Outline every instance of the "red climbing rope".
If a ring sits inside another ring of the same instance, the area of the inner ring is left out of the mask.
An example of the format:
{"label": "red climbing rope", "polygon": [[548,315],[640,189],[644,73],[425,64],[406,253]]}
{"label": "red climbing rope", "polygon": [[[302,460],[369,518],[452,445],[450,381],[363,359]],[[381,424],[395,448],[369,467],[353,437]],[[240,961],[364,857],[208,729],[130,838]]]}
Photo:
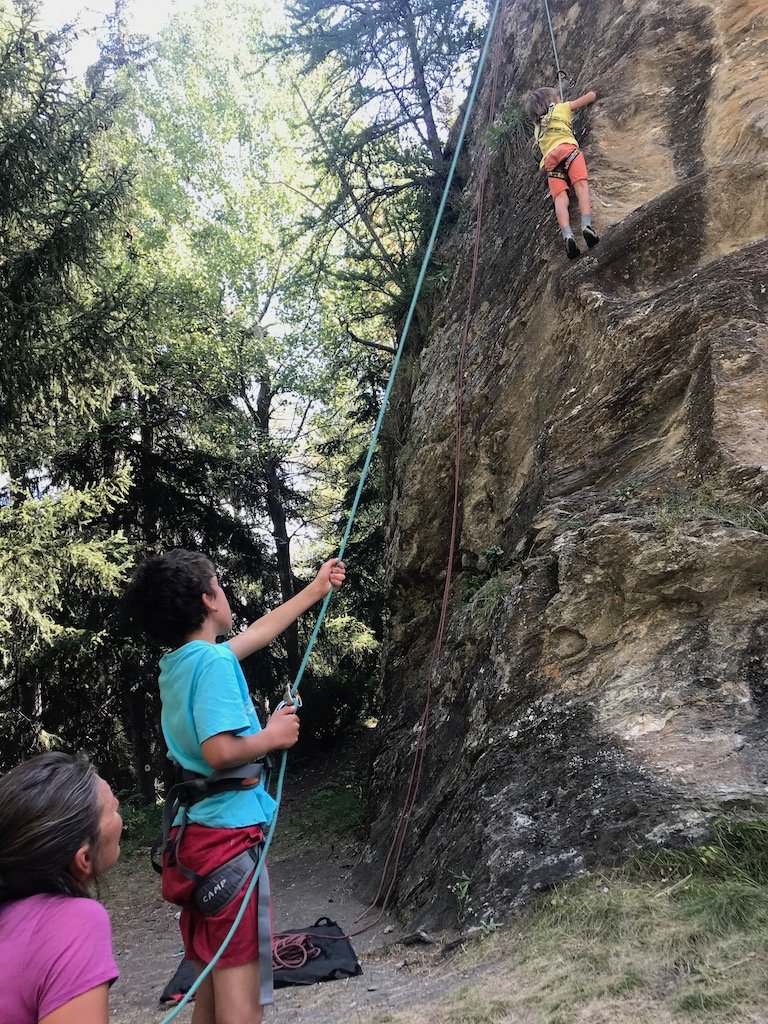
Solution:
{"label": "red climbing rope", "polygon": [[308,961],[317,957],[321,952],[320,948],[313,945],[311,941],[312,935],[308,933],[287,933],[276,935],[273,940],[272,959],[274,969],[297,969],[304,966]]}
{"label": "red climbing rope", "polygon": [[[356,921],[363,920],[380,901],[392,863],[391,878],[384,894],[379,915],[369,927],[378,922],[384,913],[396,881],[402,852],[409,824],[416,803],[427,745],[428,726],[432,700],[433,680],[442,650],[447,621],[458,530],[461,493],[463,408],[466,361],[469,333],[473,315],[478,274],[480,245],[484,213],[485,191],[490,160],[490,152],[486,143],[480,174],[478,192],[474,247],[468,299],[456,372],[455,454],[452,516],[447,567],[439,622],[428,671],[425,703],[419,726],[418,738],[405,800],[394,829],[393,836],[385,861],[379,888],[372,904]],[[498,83],[503,41],[503,23],[506,0],[502,0],[495,32],[488,119],[488,126],[492,125],[496,114]]]}

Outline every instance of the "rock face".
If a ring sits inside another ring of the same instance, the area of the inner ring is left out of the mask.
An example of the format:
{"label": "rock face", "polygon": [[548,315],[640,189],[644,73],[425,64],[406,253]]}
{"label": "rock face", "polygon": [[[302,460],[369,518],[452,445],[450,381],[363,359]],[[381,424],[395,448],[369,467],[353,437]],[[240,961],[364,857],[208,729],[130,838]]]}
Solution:
{"label": "rock face", "polygon": [[[479,282],[467,353],[458,539],[446,640],[434,673],[426,763],[393,894],[400,911],[416,925],[448,923],[457,915],[456,876],[468,878],[462,899],[468,917],[502,920],[532,892],[643,847],[701,839],[713,813],[768,805],[768,238],[768,7],[764,0],[588,0],[554,0],[553,22],[570,98],[594,88],[602,98],[576,121],[589,168],[599,246],[573,265],[566,262],[544,181],[528,148],[511,133],[491,153],[480,253]],[[486,80],[468,147],[461,210],[436,257],[450,279],[430,303],[428,328],[390,419],[390,456],[395,463],[390,525],[389,608],[378,753],[373,768],[368,876],[377,878],[402,805],[424,700],[448,552],[454,464],[456,356],[466,309],[489,91]],[[497,121],[535,87],[555,81],[548,29],[541,0],[506,0]]]}

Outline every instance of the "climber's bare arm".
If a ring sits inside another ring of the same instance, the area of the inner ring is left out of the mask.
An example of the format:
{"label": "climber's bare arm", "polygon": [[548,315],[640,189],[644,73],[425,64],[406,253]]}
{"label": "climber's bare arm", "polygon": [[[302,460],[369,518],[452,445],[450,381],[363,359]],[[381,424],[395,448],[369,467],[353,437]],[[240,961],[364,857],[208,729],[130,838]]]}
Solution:
{"label": "climber's bare arm", "polygon": [[569,102],[570,107],[572,111],[578,110],[595,102],[597,98],[597,95],[595,91],[590,91],[576,99]]}

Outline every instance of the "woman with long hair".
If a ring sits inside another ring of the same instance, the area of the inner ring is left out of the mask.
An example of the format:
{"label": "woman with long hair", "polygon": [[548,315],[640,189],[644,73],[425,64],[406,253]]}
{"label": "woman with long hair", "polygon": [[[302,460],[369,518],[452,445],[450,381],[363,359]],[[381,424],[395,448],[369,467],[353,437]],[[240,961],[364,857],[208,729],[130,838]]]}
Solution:
{"label": "woman with long hair", "polygon": [[93,881],[113,866],[119,856],[122,821],[114,793],[85,758],[55,752],[43,754],[14,768],[0,779],[0,1023],[5,1024],[108,1024],[108,988],[119,974],[112,952],[110,922],[105,908],[89,894]]}

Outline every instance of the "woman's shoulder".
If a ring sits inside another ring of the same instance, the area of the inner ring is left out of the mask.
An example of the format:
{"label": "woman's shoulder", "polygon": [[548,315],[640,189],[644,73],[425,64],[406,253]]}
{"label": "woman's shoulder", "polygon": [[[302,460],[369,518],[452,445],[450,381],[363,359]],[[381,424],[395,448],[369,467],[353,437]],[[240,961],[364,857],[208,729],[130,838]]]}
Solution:
{"label": "woman's shoulder", "polygon": [[[35,1007],[37,1021],[92,988],[112,981],[120,974],[112,952],[110,920],[106,910],[97,900],[83,897],[40,894],[20,901],[14,910],[15,920],[8,922],[13,928],[15,954],[3,960],[12,981],[11,994],[15,991],[30,1006]],[[4,1019],[2,1012],[3,1006],[0,998],[0,1018]]]}
{"label": "woman's shoulder", "polygon": [[10,903],[1,908],[3,915],[10,919],[23,920],[27,929],[33,929],[38,935],[49,930],[52,925],[64,922],[69,929],[85,926],[89,928],[111,927],[108,914],[105,908],[98,900],[86,897],[50,894],[38,894]]}
{"label": "woman's shoulder", "polygon": [[30,952],[34,946],[34,959],[40,964],[74,965],[79,971],[92,964],[113,966],[111,922],[106,909],[99,901],[87,897],[49,896],[35,908],[37,924],[30,937]]}
{"label": "woman's shoulder", "polygon": [[75,941],[111,945],[111,925],[107,911],[97,900],[88,898],[48,894],[37,894],[0,907],[0,947],[7,950],[11,946],[18,951],[25,949],[32,951],[33,959],[46,959]]}
{"label": "woman's shoulder", "polygon": [[72,923],[85,923],[91,926],[104,925],[111,927],[108,913],[105,907],[96,899],[87,897],[65,896],[50,896],[47,912],[51,918],[63,918]]}

